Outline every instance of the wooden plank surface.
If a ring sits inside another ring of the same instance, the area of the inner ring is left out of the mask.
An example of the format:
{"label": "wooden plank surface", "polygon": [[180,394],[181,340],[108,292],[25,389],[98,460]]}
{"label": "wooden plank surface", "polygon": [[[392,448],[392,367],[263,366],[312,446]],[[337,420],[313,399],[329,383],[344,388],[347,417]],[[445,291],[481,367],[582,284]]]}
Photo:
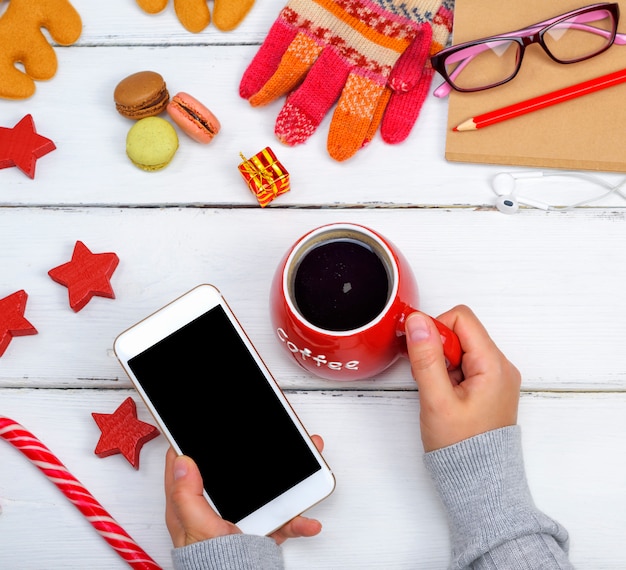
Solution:
{"label": "wooden plank surface", "polygon": [[[113,340],[122,330],[201,282],[211,282],[223,291],[282,385],[292,388],[328,387],[329,382],[312,379],[285,357],[271,330],[268,302],[270,282],[282,256],[296,239],[308,230],[331,221],[349,221],[364,224],[387,236],[409,259],[421,289],[421,308],[434,316],[462,302],[469,305],[478,313],[506,354],[524,373],[524,389],[622,390],[626,385],[626,353],[621,349],[626,332],[626,299],[623,295],[623,251],[612,245],[626,242],[626,224],[620,212],[577,211],[569,215],[533,213],[511,219],[493,211],[398,209],[372,210],[283,210],[179,208],[151,209],[85,208],[13,208],[0,210],[0,243],[5,244],[0,285],[4,296],[23,288],[29,295],[26,314],[40,334],[13,339],[0,366],[0,384],[6,386],[130,386],[111,351]],[[49,279],[48,270],[70,259],[76,240],[81,240],[94,252],[115,252],[121,259],[111,281],[117,299],[95,298],[77,314],[69,308],[66,288]],[[406,362],[400,362],[376,382],[376,389],[413,387]],[[581,350],[581,343],[592,340],[593,350]]]}
{"label": "wooden plank surface", "polygon": [[[256,110],[238,96],[238,82],[285,0],[259,1],[239,28],[227,34],[210,27],[199,35],[186,32],[175,17],[172,2],[163,13],[149,17],[131,0],[109,3],[73,0],[85,27],[76,45],[55,49],[60,66],[53,80],[38,83],[35,97],[22,101],[0,100],[0,126],[12,126],[30,112],[39,133],[54,140],[57,149],[39,160],[34,181],[15,168],[0,169],[0,299],[22,288],[29,294],[26,315],[40,334],[14,339],[0,360],[0,413],[22,423],[44,441],[163,568],[170,568],[170,540],[163,521],[162,473],[166,443],[162,436],[145,445],[137,472],[120,456],[101,459],[93,454],[99,433],[90,412],[112,412],[129,394],[137,401],[141,420],[152,421],[112,353],[113,339],[124,329],[200,282],[214,283],[222,291],[310,431],[325,436],[327,458],[339,479],[336,493],[312,511],[325,525],[319,538],[289,542],[284,549],[288,568],[445,568],[449,545],[444,517],[421,463],[418,396],[406,361],[401,360],[375,380],[338,384],[309,376],[285,357],[271,329],[268,310],[269,283],[283,253],[308,229],[337,220],[364,224],[388,237],[408,257],[421,289],[421,309],[435,315],[461,302],[475,309],[500,347],[523,372],[521,416],[529,481],[537,504],[570,529],[573,561],[580,568],[623,569],[626,559],[621,543],[625,520],[626,378],[626,301],[623,293],[626,274],[622,244],[626,242],[625,200],[615,192],[581,209],[556,213],[525,209],[513,217],[497,213],[491,183],[495,174],[518,168],[448,163],[443,159],[447,102],[429,97],[407,142],[392,147],[377,138],[347,163],[335,163],[325,151],[329,117],[306,144],[292,149],[279,144],[272,131],[282,101]],[[54,487],[7,444],[0,442],[0,569],[122,568],[126,566]],[[171,92],[188,91],[209,106],[222,122],[222,131],[209,146],[198,145],[180,133],[180,150],[170,166],[157,174],[139,171],[125,158],[124,141],[131,123],[115,112],[112,93],[119,79],[144,68],[161,72]],[[121,261],[111,280],[116,299],[95,298],[78,314],[70,309],[65,288],[49,279],[48,270],[68,260],[78,239],[95,252],[115,252]],[[237,172],[240,151],[249,156],[270,144],[291,174],[292,190],[262,210]],[[559,175],[520,181],[522,195],[553,204],[570,204],[604,193],[588,181]],[[625,175],[596,173],[603,182],[617,185]]]}
{"label": "wooden plank surface", "polygon": [[[288,542],[284,554],[289,568],[445,568],[449,543],[444,517],[421,461],[422,450],[419,434],[419,398],[416,393],[330,392],[288,392],[288,398],[308,429],[325,437],[325,456],[337,477],[337,488],[331,497],[309,512],[323,521],[324,531],[318,538]],[[626,484],[626,460],[623,453],[606,453],[626,447],[626,398],[624,394],[529,394],[522,397],[520,411],[529,481],[536,503],[569,528],[572,539],[572,560],[578,568],[623,568],[626,558],[618,546],[626,526],[626,494],[614,492]],[[0,389],[3,413],[19,422],[43,440],[139,544],[165,568],[170,568],[169,553],[170,543],[163,519],[162,476],[166,443],[162,436],[143,446],[140,469],[136,472],[120,455],[102,459],[92,454],[100,434],[90,415],[92,411],[111,413],[129,394],[137,401],[140,420],[151,420],[141,400],[130,390],[16,390]],[[7,444],[0,445],[2,472],[13,476],[0,478],[0,568],[123,568],[116,555],[66,499],[29,462]]]}
{"label": "wooden plank surface", "polygon": [[[98,47],[59,49],[59,71],[52,81],[37,84],[37,94],[29,101],[0,101],[0,125],[13,126],[26,113],[32,113],[38,132],[56,142],[57,150],[38,161],[35,183],[16,169],[4,171],[0,203],[21,204],[239,204],[251,207],[259,206],[237,170],[241,153],[249,157],[270,144],[291,175],[292,190],[275,201],[272,206],[335,204],[345,202],[350,204],[429,203],[444,204],[467,203],[485,204],[493,197],[485,174],[502,170],[490,167],[474,168],[453,164],[435,178],[428,167],[435,162],[444,164],[441,131],[445,123],[446,107],[442,101],[430,100],[412,140],[411,147],[384,144],[379,137],[348,162],[338,163],[328,157],[325,146],[330,120],[326,119],[317,132],[305,145],[293,148],[282,146],[274,137],[274,122],[281,106],[280,101],[263,108],[253,108],[238,95],[239,79],[259,46]],[[222,130],[209,145],[198,144],[179,131],[180,147],[171,164],[161,172],[148,174],[134,167],[125,155],[125,137],[133,123],[117,113],[113,100],[114,88],[123,77],[144,69],[156,70],[163,76],[172,95],[179,91],[189,92],[209,107],[221,122]],[[367,175],[368,184],[362,184],[360,175]],[[77,92],[78,84],[78,99],[67,94]],[[180,66],[181,61],[195,62]]]}

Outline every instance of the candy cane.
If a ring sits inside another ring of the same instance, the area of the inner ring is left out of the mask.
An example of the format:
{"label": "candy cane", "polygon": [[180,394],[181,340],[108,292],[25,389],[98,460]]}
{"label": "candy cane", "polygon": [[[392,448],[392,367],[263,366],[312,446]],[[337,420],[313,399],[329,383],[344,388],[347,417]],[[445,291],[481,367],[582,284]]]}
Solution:
{"label": "candy cane", "polygon": [[133,568],[139,570],[160,570],[160,566],[133,540],[92,495],[67,469],[51,452],[41,441],[19,424],[4,416],[0,416],[0,436],[10,443],[22,453],[48,477],[80,511],[98,532],[121,557]]}

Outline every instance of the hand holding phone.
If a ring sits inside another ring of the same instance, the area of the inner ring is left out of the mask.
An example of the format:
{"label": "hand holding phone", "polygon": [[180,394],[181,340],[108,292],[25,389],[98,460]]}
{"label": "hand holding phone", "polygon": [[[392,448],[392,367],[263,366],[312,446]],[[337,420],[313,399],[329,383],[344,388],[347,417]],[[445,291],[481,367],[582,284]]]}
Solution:
{"label": "hand holding phone", "polygon": [[334,488],[334,476],[219,291],[211,285],[200,285],[118,336],[114,345],[116,355],[175,451],[195,459],[204,483],[205,498],[219,515],[246,533],[263,535],[272,533],[289,521],[330,494]]}
{"label": "hand holding phone", "polygon": [[242,533],[240,529],[235,525],[219,516],[205,498],[202,478],[196,464],[190,457],[178,455],[174,448],[170,447],[166,455],[165,476],[165,495],[166,501],[165,518],[174,548],[182,547],[216,537]]}
{"label": "hand holding phone", "polygon": [[[177,455],[173,448],[169,448],[166,458],[165,479],[166,513],[166,523],[175,549],[216,537],[242,533],[237,526],[221,518],[212,508],[203,495],[202,479],[197,467],[191,458]],[[320,533],[323,527],[318,520],[298,515],[269,536],[279,545],[291,538],[312,537]],[[311,436],[319,452],[323,451],[323,441],[318,435]]]}

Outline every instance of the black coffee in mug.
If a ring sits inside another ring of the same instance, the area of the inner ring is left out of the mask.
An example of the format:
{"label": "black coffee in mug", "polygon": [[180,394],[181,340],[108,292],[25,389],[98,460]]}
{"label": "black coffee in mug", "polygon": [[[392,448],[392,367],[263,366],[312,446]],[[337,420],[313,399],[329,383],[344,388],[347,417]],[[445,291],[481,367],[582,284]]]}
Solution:
{"label": "black coffee in mug", "polygon": [[366,243],[345,237],[319,242],[301,257],[293,279],[293,297],[298,310],[305,319],[317,327],[331,331],[346,331],[360,328],[376,318],[383,310],[389,298],[389,278],[387,268],[375,250]]}

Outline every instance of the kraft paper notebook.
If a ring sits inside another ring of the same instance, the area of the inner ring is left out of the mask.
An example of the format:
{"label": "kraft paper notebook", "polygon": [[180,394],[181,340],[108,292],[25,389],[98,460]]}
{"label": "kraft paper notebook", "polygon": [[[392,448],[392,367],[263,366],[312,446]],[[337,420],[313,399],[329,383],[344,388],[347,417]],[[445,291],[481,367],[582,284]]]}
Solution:
{"label": "kraft paper notebook", "polygon": [[[452,92],[449,97],[448,118],[445,157],[451,161],[606,171],[626,172],[626,83],[615,86],[497,124],[477,130],[465,132],[452,132],[453,128],[467,119],[499,108],[606,74],[626,67],[626,45],[613,44],[606,52],[586,61],[565,65],[553,62],[537,44],[526,49],[520,72],[510,83],[481,92],[467,93]],[[525,0],[521,2],[503,2],[499,0],[456,0],[454,18],[454,44],[516,30],[592,3],[583,1],[561,0],[549,2],[542,0]],[[617,32],[626,33],[626,0],[620,0],[621,15]],[[434,81],[437,86],[443,80],[437,73]]]}

